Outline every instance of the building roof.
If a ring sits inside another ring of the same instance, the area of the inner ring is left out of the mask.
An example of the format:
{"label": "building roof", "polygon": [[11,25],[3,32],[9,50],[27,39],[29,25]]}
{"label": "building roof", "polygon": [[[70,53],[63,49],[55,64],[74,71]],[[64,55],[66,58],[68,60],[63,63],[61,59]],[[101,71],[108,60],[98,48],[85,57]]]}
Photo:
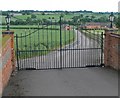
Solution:
{"label": "building roof", "polygon": [[89,22],[84,25],[86,26],[100,26],[105,27],[105,26],[109,27],[110,25],[110,23],[106,23],[94,22]]}

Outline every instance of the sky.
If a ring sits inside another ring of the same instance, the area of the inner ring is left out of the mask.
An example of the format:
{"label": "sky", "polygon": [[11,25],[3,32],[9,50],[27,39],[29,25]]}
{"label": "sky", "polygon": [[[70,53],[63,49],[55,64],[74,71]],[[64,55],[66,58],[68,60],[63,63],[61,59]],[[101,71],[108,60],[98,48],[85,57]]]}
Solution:
{"label": "sky", "polygon": [[120,0],[0,0],[0,10],[4,10],[2,11],[9,10],[38,10],[42,11],[47,10],[61,10],[66,11],[64,10],[70,11],[74,11],[85,10],[97,12],[118,12],[118,3]]}

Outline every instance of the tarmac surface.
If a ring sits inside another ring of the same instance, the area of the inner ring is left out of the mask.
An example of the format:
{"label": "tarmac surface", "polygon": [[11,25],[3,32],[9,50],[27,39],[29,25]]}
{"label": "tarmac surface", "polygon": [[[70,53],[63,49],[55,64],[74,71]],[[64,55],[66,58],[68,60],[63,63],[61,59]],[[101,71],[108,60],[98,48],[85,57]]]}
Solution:
{"label": "tarmac surface", "polygon": [[42,70],[27,70],[19,71],[13,76],[12,76],[8,85],[5,89],[3,93],[3,96],[118,96],[118,72],[109,68],[100,68],[95,67],[97,68],[70,68],[66,69]]}

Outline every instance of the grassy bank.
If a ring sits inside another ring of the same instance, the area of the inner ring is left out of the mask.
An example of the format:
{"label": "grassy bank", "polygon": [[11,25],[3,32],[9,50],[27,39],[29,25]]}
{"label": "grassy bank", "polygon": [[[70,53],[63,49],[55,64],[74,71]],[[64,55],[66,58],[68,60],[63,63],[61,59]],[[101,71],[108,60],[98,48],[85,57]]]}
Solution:
{"label": "grassy bank", "polygon": [[[101,44],[102,40],[102,32],[104,34],[106,32],[103,30],[82,30],[81,32],[87,37],[96,41],[100,44]],[[103,39],[104,37],[104,36],[103,34]]]}

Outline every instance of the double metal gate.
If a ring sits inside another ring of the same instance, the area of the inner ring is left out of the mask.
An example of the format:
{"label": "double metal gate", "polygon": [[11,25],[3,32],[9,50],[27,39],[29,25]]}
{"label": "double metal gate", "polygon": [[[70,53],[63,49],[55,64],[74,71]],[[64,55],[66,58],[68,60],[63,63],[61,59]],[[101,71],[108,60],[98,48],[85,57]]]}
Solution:
{"label": "double metal gate", "polygon": [[63,22],[61,22],[61,17],[59,22],[56,21],[45,24],[46,23],[41,23],[37,28],[26,30],[25,32],[16,35],[16,48],[17,64],[18,70],[29,69],[53,69],[72,68],[79,68],[93,66],[98,66],[99,68],[103,62],[103,32],[99,32],[95,30],[85,30],[81,30],[79,27],[81,26],[78,24],[66,24]]}

